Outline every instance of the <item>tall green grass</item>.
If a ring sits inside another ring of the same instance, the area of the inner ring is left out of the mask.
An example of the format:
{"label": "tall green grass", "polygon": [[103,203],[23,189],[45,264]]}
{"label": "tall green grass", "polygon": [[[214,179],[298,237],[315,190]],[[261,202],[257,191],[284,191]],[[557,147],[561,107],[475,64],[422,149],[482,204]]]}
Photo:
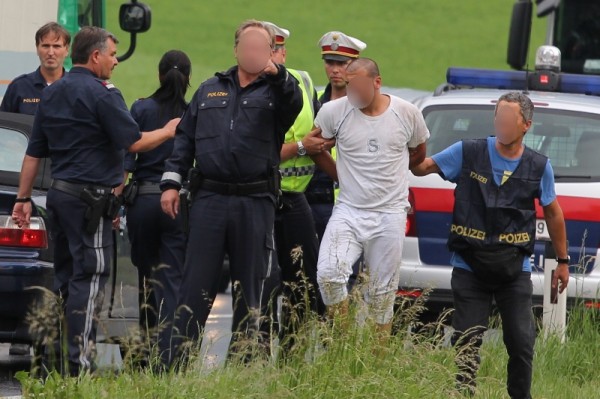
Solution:
{"label": "tall green grass", "polygon": [[[183,371],[158,374],[149,369],[140,370],[133,358],[127,358],[121,373],[109,372],[72,378],[63,378],[55,373],[44,379],[32,377],[26,373],[18,374],[26,398],[242,398],[461,398],[454,388],[455,369],[454,360],[455,352],[436,334],[414,334],[423,303],[416,303],[399,307],[397,333],[384,348],[373,332],[373,326],[368,322],[354,325],[342,336],[327,323],[312,319],[302,333],[302,343],[284,362],[262,357],[250,363],[232,362],[216,367],[207,365],[198,348],[193,362]],[[535,398],[558,398],[563,399],[598,398],[600,390],[598,372],[600,365],[600,330],[597,314],[581,307],[571,310],[566,342],[562,344],[557,338],[538,339],[535,347],[533,394]],[[507,398],[505,386],[507,355],[501,339],[488,339],[482,347],[482,364],[479,372],[477,398]],[[443,331],[441,327],[434,324],[420,331]]]}

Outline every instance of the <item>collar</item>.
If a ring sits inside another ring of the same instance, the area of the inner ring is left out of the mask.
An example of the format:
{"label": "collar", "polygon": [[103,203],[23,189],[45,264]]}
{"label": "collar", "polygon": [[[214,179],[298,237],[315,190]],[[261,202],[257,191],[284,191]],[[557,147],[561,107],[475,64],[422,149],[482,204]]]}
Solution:
{"label": "collar", "polygon": [[41,73],[41,67],[38,67],[32,74],[32,76],[33,84],[37,86],[38,85],[45,87],[47,86],[47,83],[45,79]]}
{"label": "collar", "polygon": [[319,99],[319,103],[320,101],[322,104],[330,101],[331,99],[332,87],[330,83],[328,83],[323,93]]}
{"label": "collar", "polygon": [[93,77],[98,78],[91,70],[85,67],[79,66],[74,66],[70,71],[70,73],[76,73],[86,74]]}
{"label": "collar", "polygon": [[[237,64],[226,71],[222,72],[218,72],[214,75],[218,78],[224,80],[228,80],[234,83],[237,87],[241,87],[239,83],[238,71],[238,67]],[[261,75],[248,86],[253,85],[265,79],[264,76]]]}
{"label": "collar", "polygon": [[[41,67],[38,67],[33,73],[33,81],[34,85],[40,85],[46,88],[47,84],[47,83],[45,79],[41,73]],[[63,67],[62,72],[63,72],[61,78],[65,76],[65,70]]]}

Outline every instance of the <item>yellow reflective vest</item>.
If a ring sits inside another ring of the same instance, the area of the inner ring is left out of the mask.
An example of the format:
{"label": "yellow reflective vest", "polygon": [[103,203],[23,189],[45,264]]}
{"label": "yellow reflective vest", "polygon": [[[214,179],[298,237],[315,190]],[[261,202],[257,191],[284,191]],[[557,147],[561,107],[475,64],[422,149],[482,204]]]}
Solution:
{"label": "yellow reflective vest", "polygon": [[[288,72],[294,76],[299,81],[303,96],[303,107],[292,126],[285,135],[284,144],[295,143],[301,140],[312,130],[315,114],[313,101],[315,90],[312,80],[307,72],[287,68]],[[280,164],[280,171],[282,175],[281,189],[285,192],[304,192],[311,179],[315,169],[315,164],[309,156],[297,156],[285,161]]]}

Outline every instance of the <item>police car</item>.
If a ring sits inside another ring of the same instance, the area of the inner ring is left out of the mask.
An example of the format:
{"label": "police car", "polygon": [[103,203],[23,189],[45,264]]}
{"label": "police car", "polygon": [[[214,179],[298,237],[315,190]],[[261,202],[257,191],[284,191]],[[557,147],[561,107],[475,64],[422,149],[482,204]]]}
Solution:
{"label": "police car", "polygon": [[[598,256],[600,244],[600,96],[600,77],[559,73],[560,53],[556,47],[543,46],[536,55],[536,71],[529,73],[522,71],[500,71],[454,68],[448,69],[446,82],[432,94],[414,99],[414,103],[421,109],[431,134],[427,147],[427,157],[439,152],[461,139],[483,138],[493,134],[494,107],[498,99],[504,92],[518,90],[526,92],[535,105],[533,124],[523,140],[527,146],[549,157],[555,173],[556,192],[565,217],[571,262],[567,306],[581,304],[592,309],[599,309],[600,271]],[[412,210],[408,218],[402,263],[399,296],[418,297],[426,290],[432,289],[427,302],[426,320],[434,319],[445,309],[452,307],[450,252],[446,245],[451,223],[454,200],[454,184],[445,181],[439,176],[417,177],[410,175],[410,199]],[[545,249],[550,239],[541,207],[537,204],[537,213],[535,253],[532,257],[532,273],[534,305],[542,305],[543,299]]]}

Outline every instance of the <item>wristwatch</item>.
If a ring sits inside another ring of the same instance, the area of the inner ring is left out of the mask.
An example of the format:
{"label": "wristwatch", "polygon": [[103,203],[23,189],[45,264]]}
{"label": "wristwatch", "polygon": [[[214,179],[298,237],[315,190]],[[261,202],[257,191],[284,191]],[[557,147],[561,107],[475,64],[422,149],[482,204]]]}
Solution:
{"label": "wristwatch", "polygon": [[567,256],[567,258],[558,258],[557,256],[556,261],[560,264],[569,264],[570,262],[570,256]]}
{"label": "wristwatch", "polygon": [[307,154],[307,152],[301,140],[297,142],[297,144],[298,148],[297,153],[299,156],[303,156]]}

